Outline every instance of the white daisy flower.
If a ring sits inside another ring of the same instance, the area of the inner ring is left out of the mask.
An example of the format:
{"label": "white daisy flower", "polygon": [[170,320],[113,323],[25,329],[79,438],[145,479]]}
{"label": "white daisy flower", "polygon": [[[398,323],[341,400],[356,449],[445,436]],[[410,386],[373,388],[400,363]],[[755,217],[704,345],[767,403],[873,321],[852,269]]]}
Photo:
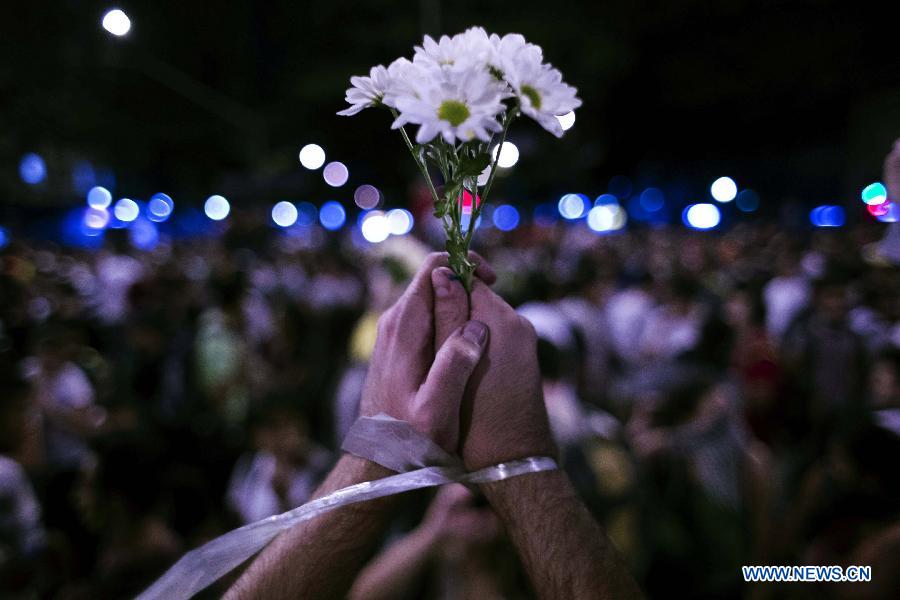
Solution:
{"label": "white daisy flower", "polygon": [[416,93],[397,96],[395,100],[399,116],[391,126],[396,129],[408,123],[421,125],[415,139],[421,145],[428,142],[440,133],[448,143],[455,144],[457,139],[467,141],[477,138],[487,142],[491,137],[491,132],[499,132],[502,128],[497,118],[506,109],[502,101],[505,90],[486,70],[477,68],[463,69],[442,69],[437,79],[421,80],[412,83]]}
{"label": "white daisy flower", "polygon": [[369,107],[376,106],[381,103],[384,96],[391,83],[391,78],[386,67],[379,65],[371,68],[369,76],[351,76],[351,87],[346,90],[346,101],[352,106],[337,113],[341,116],[352,116]]}
{"label": "white daisy flower", "polygon": [[577,90],[563,82],[561,73],[547,64],[541,64],[535,61],[535,54],[533,50],[526,50],[518,53],[511,61],[507,61],[504,76],[511,86],[519,99],[522,112],[535,120],[544,128],[558,137],[562,137],[563,129],[556,116],[566,114],[581,106],[581,100],[576,96]]}

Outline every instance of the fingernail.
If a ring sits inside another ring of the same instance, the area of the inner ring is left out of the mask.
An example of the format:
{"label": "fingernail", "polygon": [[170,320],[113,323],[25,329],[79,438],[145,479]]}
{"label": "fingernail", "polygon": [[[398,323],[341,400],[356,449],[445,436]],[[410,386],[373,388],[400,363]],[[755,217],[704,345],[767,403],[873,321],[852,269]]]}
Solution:
{"label": "fingernail", "polygon": [[464,338],[480,346],[484,344],[487,334],[487,326],[478,321],[469,321],[464,327],[462,333]]}
{"label": "fingernail", "polygon": [[443,267],[436,270],[436,276],[432,279],[436,297],[447,297],[451,292],[451,280],[449,276],[453,273],[448,269]]}

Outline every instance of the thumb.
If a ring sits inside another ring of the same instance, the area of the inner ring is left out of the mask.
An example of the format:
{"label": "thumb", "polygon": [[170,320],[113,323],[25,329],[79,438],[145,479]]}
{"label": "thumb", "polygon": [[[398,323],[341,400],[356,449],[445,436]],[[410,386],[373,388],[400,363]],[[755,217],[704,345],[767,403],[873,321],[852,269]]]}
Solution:
{"label": "thumb", "polygon": [[435,442],[447,450],[455,451],[458,443],[460,404],[470,377],[478,364],[487,345],[489,334],[488,326],[479,321],[470,321],[452,333],[439,350],[428,374],[416,397],[417,408],[416,413],[429,415],[433,423],[441,425],[434,430]]}

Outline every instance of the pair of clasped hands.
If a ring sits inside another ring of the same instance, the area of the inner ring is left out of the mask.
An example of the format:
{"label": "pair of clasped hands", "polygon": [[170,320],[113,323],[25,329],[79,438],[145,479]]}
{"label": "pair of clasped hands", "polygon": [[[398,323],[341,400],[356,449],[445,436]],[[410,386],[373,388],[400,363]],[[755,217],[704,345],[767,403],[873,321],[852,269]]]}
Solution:
{"label": "pair of clasped hands", "polygon": [[449,267],[446,253],[430,254],[400,299],[379,318],[377,338],[361,404],[361,415],[368,416],[383,413],[405,421],[452,454],[458,454],[469,471],[503,462],[533,456],[554,456],[555,452],[543,402],[536,350],[534,327],[488,287],[497,278],[490,266],[473,252],[471,258],[478,263],[470,301],[464,288]]}

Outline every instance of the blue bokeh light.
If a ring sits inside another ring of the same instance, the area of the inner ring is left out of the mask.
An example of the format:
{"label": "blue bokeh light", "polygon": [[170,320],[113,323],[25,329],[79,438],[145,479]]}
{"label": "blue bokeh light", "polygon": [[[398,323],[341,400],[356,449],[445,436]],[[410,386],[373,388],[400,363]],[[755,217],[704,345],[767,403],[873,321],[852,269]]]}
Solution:
{"label": "blue bokeh light", "polygon": [[112,199],[111,193],[105,187],[97,186],[92,188],[88,191],[86,199],[88,206],[98,209],[104,209],[110,206]]}
{"label": "blue bokeh light", "polygon": [[518,226],[520,219],[519,211],[513,205],[504,204],[496,207],[493,213],[492,218],[495,227],[502,231],[510,231],[514,229]]}
{"label": "blue bokeh light", "polygon": [[657,188],[651,187],[643,191],[640,196],[640,204],[643,209],[648,212],[656,212],[662,209],[665,204],[665,198],[663,192]]}
{"label": "blue bokeh light", "polygon": [[557,208],[553,203],[546,202],[537,205],[533,211],[533,221],[539,226],[550,226],[557,222],[559,215]]}
{"label": "blue bokeh light", "polygon": [[143,218],[136,221],[129,229],[129,237],[130,241],[135,248],[142,250],[151,250],[156,247],[159,242],[159,233],[156,224],[148,220]]}
{"label": "blue bokeh light", "polygon": [[147,207],[148,217],[151,221],[158,222],[166,221],[171,215],[174,209],[174,202],[171,197],[164,193],[160,192],[152,196],[148,202]]}
{"label": "blue bokeh light", "polygon": [[887,209],[884,213],[877,216],[876,217],[878,221],[888,223],[895,223],[900,221],[900,204],[895,202],[887,201]]}
{"label": "blue bokeh light", "polygon": [[810,213],[810,222],[814,227],[823,228],[834,228],[844,226],[846,216],[843,207],[835,205],[822,205],[813,209]]}
{"label": "blue bokeh light", "polygon": [[8,230],[0,225],[0,249],[4,248],[8,245],[10,240],[10,236]]}
{"label": "blue bokeh light", "polygon": [[615,195],[608,193],[599,195],[594,202],[594,206],[600,206],[604,205],[617,204],[619,203],[618,199]]}
{"label": "blue bokeh light", "polygon": [[758,194],[754,190],[746,189],[739,192],[735,200],[735,204],[738,209],[743,212],[754,212],[760,207],[760,199]]}
{"label": "blue bokeh light", "polygon": [[298,212],[296,224],[303,227],[308,227],[313,225],[317,222],[318,216],[318,210],[314,204],[305,201],[295,204]]}
{"label": "blue bokeh light", "polygon": [[72,182],[75,192],[81,194],[85,193],[96,184],[96,174],[94,169],[90,162],[83,160],[77,162],[73,168],[72,175]]}
{"label": "blue bokeh light", "polygon": [[36,153],[27,153],[22,158],[19,164],[19,173],[23,182],[30,185],[40,184],[46,179],[47,173],[46,163],[42,157]]}
{"label": "blue bokeh light", "polygon": [[341,203],[332,200],[325,202],[319,210],[319,221],[324,228],[330,231],[335,231],[339,229],[345,224],[346,218],[346,211]]}

